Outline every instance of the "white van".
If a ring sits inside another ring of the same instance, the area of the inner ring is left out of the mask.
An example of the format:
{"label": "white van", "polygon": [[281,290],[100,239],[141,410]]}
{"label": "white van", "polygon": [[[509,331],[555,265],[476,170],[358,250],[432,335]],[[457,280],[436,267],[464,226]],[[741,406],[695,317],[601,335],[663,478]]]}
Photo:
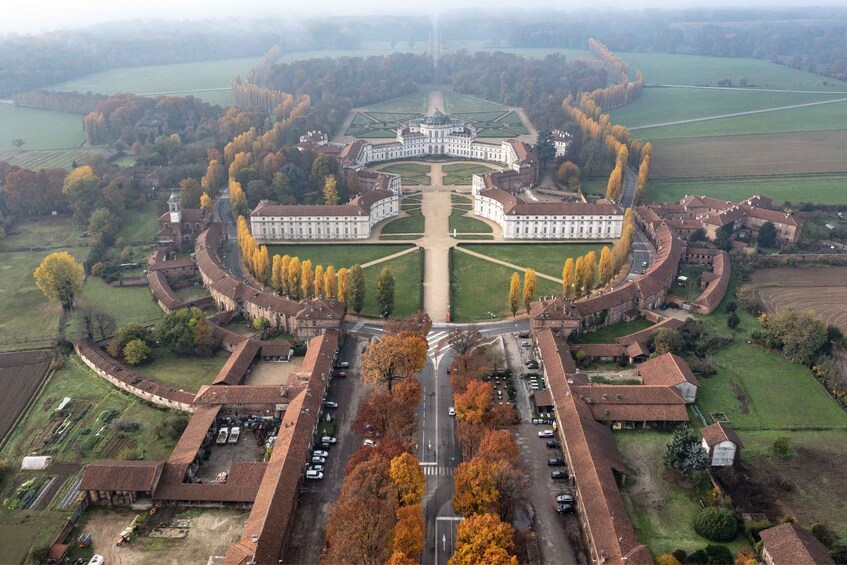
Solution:
{"label": "white van", "polygon": [[105,561],[104,557],[100,555],[94,555],[88,563],[88,565],[104,565]]}
{"label": "white van", "polygon": [[229,437],[228,442],[232,444],[234,444],[238,442],[240,435],[240,427],[235,426],[237,427],[232,427],[229,433]]}

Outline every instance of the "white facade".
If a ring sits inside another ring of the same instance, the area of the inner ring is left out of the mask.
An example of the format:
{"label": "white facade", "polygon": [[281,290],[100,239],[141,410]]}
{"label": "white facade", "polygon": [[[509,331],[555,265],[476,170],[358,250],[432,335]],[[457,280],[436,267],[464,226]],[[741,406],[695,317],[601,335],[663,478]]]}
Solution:
{"label": "white facade", "polygon": [[569,143],[571,139],[570,133],[559,130],[554,130],[552,133],[552,138],[555,149],[555,154],[556,158],[560,158],[566,156]]}
{"label": "white facade", "polygon": [[[623,215],[608,205],[580,204],[567,204],[563,206],[556,206],[561,203],[518,204],[516,197],[513,207],[487,195],[496,191],[483,191],[474,195],[474,214],[489,219],[500,225],[504,239],[616,239],[620,237],[623,223]],[[497,190],[498,194],[504,192]]]}
{"label": "white facade", "polygon": [[723,441],[717,444],[710,449],[705,439],[703,439],[702,442],[703,449],[710,455],[709,460],[711,466],[730,466],[734,464],[737,447],[735,443],[729,440]]}
{"label": "white facade", "polygon": [[372,202],[362,202],[363,196],[350,204],[335,206],[298,206],[260,205],[251,216],[251,233],[258,242],[297,240],[339,240],[366,239],[370,237],[372,227],[381,221],[399,214],[399,197],[395,194],[386,194]]}

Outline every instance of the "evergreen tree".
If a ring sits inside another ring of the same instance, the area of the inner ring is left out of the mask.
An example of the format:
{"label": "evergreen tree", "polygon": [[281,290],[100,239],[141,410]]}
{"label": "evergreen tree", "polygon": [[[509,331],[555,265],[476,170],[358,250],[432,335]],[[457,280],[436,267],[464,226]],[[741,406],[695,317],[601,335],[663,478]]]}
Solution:
{"label": "evergreen tree", "polygon": [[393,311],[394,305],[395,280],[388,268],[383,268],[378,276],[376,280],[377,302],[380,314],[387,319]]}
{"label": "evergreen tree", "polygon": [[357,315],[360,314],[364,306],[365,296],[365,283],[362,268],[358,265],[354,265],[349,270],[347,278],[347,285],[346,300],[348,307],[352,309]]}

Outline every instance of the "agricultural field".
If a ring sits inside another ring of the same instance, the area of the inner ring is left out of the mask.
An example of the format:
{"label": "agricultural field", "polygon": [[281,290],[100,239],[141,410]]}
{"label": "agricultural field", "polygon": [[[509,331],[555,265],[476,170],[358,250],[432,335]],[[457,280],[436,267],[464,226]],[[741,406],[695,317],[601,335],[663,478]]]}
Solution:
{"label": "agricultural field", "polygon": [[497,168],[478,163],[454,163],[443,165],[444,178],[443,183],[448,186],[457,185],[471,185],[473,174],[483,174],[498,170]]}
{"label": "agricultural field", "polygon": [[0,107],[0,150],[17,150],[11,142],[15,139],[22,139],[25,143],[21,149],[25,150],[47,150],[79,148],[85,140],[82,124],[83,115],[29,108],[25,108],[3,103]]}
{"label": "agricultural field", "polygon": [[237,75],[245,77],[248,70],[258,61],[255,57],[240,58],[160,65],[116,68],[48,86],[47,90],[90,92],[109,94],[125,92],[143,95],[192,95],[213,104],[232,105],[230,82]]}
{"label": "agricultural field", "polygon": [[[693,522],[700,508],[695,490],[688,480],[679,474],[667,471],[662,462],[666,446],[672,436],[669,432],[639,431],[614,431],[613,436],[620,450],[629,473],[624,487],[621,491],[626,509],[639,540],[647,545],[654,555],[671,552],[681,548],[690,552],[702,548],[711,543],[694,531]],[[725,544],[735,553],[739,547],[747,545],[746,539],[740,534],[735,541]]]}
{"label": "agricultural field", "polygon": [[201,358],[177,355],[163,347],[156,347],[151,350],[150,359],[141,365],[131,368],[137,373],[159,383],[191,392],[197,392],[202,385],[210,385],[230,356],[226,350],[222,349],[210,358]]}
{"label": "agricultural field", "polygon": [[50,351],[35,351],[18,353],[0,354],[0,390],[5,391],[0,404],[0,444],[11,429],[26,406],[32,396],[37,390],[46,375],[50,363],[51,355]]}
{"label": "agricultural field", "polygon": [[414,252],[363,269],[365,279],[366,293],[363,315],[375,317],[380,316],[376,300],[376,279],[380,272],[385,268],[389,269],[395,280],[395,294],[393,318],[401,318],[415,314],[422,306],[423,256],[424,250],[419,249]]}
{"label": "agricultural field", "polygon": [[425,227],[425,219],[419,208],[415,209],[406,209],[407,216],[391,220],[383,226],[380,232],[381,236],[388,234],[423,234]]}
{"label": "agricultural field", "polygon": [[400,162],[378,167],[378,170],[401,175],[403,185],[421,186],[419,185],[428,186],[432,183],[429,174],[431,170],[431,166],[427,164],[414,162]]}
{"label": "agricultural field", "polygon": [[819,315],[824,323],[837,326],[847,333],[847,267],[816,267],[812,268],[784,268],[762,269],[754,271],[749,278],[752,283],[762,285],[757,292],[768,312],[776,312],[789,308],[797,310],[813,310]]}
{"label": "agricultural field", "polygon": [[654,141],[654,160],[651,167],[651,177],[655,179],[678,178],[729,177],[767,175],[785,175],[835,173],[847,171],[847,163],[842,159],[847,138],[847,130],[823,132],[805,132],[769,135],[752,135],[662,140]]}
{"label": "agricultural field", "polygon": [[775,203],[805,201],[823,204],[844,204],[847,200],[847,175],[827,175],[777,176],[745,177],[721,179],[679,179],[651,180],[648,185],[645,201],[675,203],[689,194],[706,195],[725,200],[737,202],[758,194],[763,194],[772,198]]}
{"label": "agricultural field", "polygon": [[[507,267],[451,249],[451,271],[450,276],[451,298],[451,314],[454,321],[466,322],[490,319],[489,312],[500,318],[510,316],[508,296],[510,278],[515,271]],[[561,285],[539,277],[536,286],[536,296],[551,295],[561,292]]]}
{"label": "agricultural field", "polygon": [[[460,244],[466,249],[526,268],[533,268],[538,272],[560,279],[565,260],[569,257],[575,258],[594,250],[598,256],[604,244],[596,243],[543,243],[521,244],[501,244]],[[554,293],[560,293],[562,288],[558,288]]]}
{"label": "agricultural field", "polygon": [[285,245],[269,245],[268,250],[271,257],[276,254],[281,256],[286,254],[299,257],[301,261],[308,259],[312,261],[313,268],[320,264],[326,267],[330,265],[334,266],[337,270],[341,268],[348,268],[356,264],[362,265],[367,263],[402,251],[409,248],[411,244],[370,244],[366,245],[346,244],[289,244]]}

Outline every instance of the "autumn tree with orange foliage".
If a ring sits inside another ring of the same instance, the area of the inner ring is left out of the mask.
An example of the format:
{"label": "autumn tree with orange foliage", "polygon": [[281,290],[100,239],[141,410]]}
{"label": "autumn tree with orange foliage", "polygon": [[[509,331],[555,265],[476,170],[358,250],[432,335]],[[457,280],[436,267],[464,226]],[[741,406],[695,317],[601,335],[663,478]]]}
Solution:
{"label": "autumn tree with orange foliage", "polygon": [[432,320],[426,312],[419,310],[416,314],[402,319],[391,319],[387,320],[384,326],[384,333],[387,335],[396,335],[404,333],[415,333],[425,338],[432,328]]}
{"label": "autumn tree with orange foliage", "polygon": [[402,506],[419,505],[423,499],[425,492],[426,480],[418,460],[409,453],[405,453],[392,459],[390,465],[389,474],[398,491],[399,501]]}
{"label": "autumn tree with orange foliage", "polygon": [[422,387],[415,377],[397,382],[391,392],[384,390],[378,390],[360,404],[360,408],[354,423],[354,429],[363,437],[369,432],[376,438],[393,437],[398,439],[407,448],[414,446],[417,429],[417,406],[420,402],[422,397]]}
{"label": "autumn tree with orange foliage", "polygon": [[462,462],[456,469],[454,473],[454,495],[452,501],[452,505],[455,512],[463,516],[468,517],[473,515],[498,511],[500,494],[496,486],[497,464],[474,456],[471,460]]}
{"label": "autumn tree with orange foliage", "polygon": [[457,536],[455,550],[449,561],[449,565],[477,565],[481,563],[503,565],[517,565],[518,561],[514,554],[515,548],[514,529],[511,525],[500,520],[496,513],[475,514],[457,524]]}
{"label": "autumn tree with orange foliage", "polygon": [[396,511],[396,523],[393,536],[393,555],[401,554],[417,563],[421,553],[424,549],[426,532],[421,504],[419,503],[400,507]]}
{"label": "autumn tree with orange foliage", "polygon": [[371,345],[364,355],[360,373],[363,380],[375,386],[384,384],[390,392],[394,381],[402,380],[416,375],[425,367],[428,344],[425,339],[418,334],[411,335],[387,335],[381,340]]}
{"label": "autumn tree with orange foliage", "polygon": [[478,380],[473,380],[469,382],[465,392],[454,394],[454,401],[457,421],[471,424],[482,423],[487,412],[492,408],[493,402],[492,398],[493,390],[492,386],[488,383]]}

